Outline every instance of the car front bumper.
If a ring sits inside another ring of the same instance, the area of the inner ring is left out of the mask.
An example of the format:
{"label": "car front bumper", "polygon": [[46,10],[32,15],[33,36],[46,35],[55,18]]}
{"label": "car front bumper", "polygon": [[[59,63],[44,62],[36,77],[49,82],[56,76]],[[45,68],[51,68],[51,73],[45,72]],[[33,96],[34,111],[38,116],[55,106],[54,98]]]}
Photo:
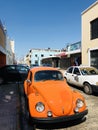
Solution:
{"label": "car front bumper", "polygon": [[68,116],[54,117],[40,118],[31,117],[31,120],[33,124],[39,124],[37,123],[45,124],[43,123],[48,124],[57,123],[68,122],[80,119],[82,119],[86,114],[87,116],[88,110],[86,110],[80,113],[77,113],[73,115]]}

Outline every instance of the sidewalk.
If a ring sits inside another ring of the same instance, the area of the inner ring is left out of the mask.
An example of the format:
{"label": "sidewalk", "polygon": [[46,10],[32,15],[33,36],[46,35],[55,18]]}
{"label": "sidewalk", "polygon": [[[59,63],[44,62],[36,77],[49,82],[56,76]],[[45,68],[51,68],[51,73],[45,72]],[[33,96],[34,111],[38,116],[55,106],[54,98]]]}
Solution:
{"label": "sidewalk", "polygon": [[5,85],[0,85],[0,129],[3,130],[20,130],[19,119],[19,103],[18,84],[9,84]]}

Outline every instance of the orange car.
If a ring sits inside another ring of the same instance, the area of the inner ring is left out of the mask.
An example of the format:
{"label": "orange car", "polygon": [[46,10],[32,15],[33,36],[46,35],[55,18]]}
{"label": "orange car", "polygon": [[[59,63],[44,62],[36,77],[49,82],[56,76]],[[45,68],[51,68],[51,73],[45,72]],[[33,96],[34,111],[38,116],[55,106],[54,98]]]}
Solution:
{"label": "orange car", "polygon": [[51,123],[66,122],[81,119],[88,113],[88,108],[87,110],[85,100],[84,98],[80,93],[76,91],[71,89],[66,82],[61,72],[55,68],[49,67],[36,67],[29,70],[28,76],[24,83],[24,91],[26,96],[25,96],[27,100],[27,106],[29,114],[29,117],[34,125],[35,125],[38,123]]}

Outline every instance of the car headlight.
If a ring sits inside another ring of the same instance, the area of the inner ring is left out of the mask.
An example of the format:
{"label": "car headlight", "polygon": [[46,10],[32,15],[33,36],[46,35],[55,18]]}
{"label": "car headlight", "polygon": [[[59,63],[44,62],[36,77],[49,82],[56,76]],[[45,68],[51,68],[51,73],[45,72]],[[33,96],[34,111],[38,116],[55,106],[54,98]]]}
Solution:
{"label": "car headlight", "polygon": [[79,112],[79,109],[83,107],[84,105],[84,101],[80,99],[79,98],[76,102],[76,105],[75,112]]}
{"label": "car headlight", "polygon": [[45,108],[44,104],[42,102],[38,102],[35,107],[38,112],[43,112]]}
{"label": "car headlight", "polygon": [[79,99],[78,99],[76,103],[76,106],[79,108],[83,107],[84,103],[83,100]]}

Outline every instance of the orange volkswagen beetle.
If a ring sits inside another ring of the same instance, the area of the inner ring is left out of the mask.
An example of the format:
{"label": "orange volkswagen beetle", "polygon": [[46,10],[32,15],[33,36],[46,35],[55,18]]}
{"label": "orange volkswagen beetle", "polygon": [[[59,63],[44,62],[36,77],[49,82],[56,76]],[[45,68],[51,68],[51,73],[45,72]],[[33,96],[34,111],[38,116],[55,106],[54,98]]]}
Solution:
{"label": "orange volkswagen beetle", "polygon": [[26,96],[25,96],[27,100],[27,106],[30,120],[31,120],[34,125],[32,126],[34,126],[38,123],[52,123],[69,122],[73,120],[80,119],[81,119],[88,113],[88,109],[87,109],[84,97],[78,92],[74,90],[71,89],[66,82],[63,76],[63,75],[58,69],[50,67],[37,67],[30,69],[27,79],[24,82],[24,91]]}

